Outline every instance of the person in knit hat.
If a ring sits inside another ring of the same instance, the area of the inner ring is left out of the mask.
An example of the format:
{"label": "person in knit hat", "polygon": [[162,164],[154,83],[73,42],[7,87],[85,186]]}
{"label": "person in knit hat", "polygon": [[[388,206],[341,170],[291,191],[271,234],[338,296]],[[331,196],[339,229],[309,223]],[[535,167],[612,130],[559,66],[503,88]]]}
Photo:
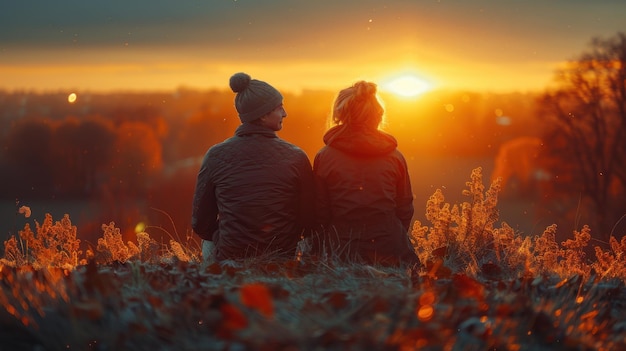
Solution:
{"label": "person in knit hat", "polygon": [[323,139],[325,146],[319,150],[314,160],[314,173],[317,197],[317,212],[320,224],[324,229],[318,242],[312,245],[340,259],[392,265],[420,266],[420,262],[407,236],[414,211],[412,188],[405,159],[398,149],[396,139],[391,135],[379,130],[385,111],[377,95],[377,86],[372,82],[360,81],[339,92],[334,102],[332,118],[335,125],[326,132]]}
{"label": "person in knit hat", "polygon": [[283,120],[287,115],[283,103],[283,97],[278,90],[265,82],[251,78],[247,73],[236,73],[230,79],[230,87],[235,94],[235,108],[242,123],[236,130],[233,137],[210,147],[204,156],[197,178],[192,207],[192,229],[203,241],[203,256],[206,262],[243,259],[258,256],[293,258],[298,241],[311,229],[314,222],[314,185],[311,163],[304,151],[299,147],[279,138],[276,133],[283,128]]}

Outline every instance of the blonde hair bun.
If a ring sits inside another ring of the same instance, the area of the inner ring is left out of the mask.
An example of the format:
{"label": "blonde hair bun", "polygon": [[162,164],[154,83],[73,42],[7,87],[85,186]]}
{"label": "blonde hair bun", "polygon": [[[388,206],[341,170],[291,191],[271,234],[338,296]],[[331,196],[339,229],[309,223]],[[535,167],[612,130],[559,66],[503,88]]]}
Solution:
{"label": "blonde hair bun", "polygon": [[359,81],[354,84],[354,87],[355,91],[354,96],[358,99],[362,99],[370,97],[376,95],[377,90],[377,86],[375,83],[363,81]]}

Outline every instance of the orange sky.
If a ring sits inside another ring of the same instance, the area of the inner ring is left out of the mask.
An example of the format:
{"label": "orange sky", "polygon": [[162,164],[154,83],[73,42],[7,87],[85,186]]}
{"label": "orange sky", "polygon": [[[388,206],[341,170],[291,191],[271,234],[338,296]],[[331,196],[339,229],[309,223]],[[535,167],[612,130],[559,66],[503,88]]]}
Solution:
{"label": "orange sky", "polygon": [[380,81],[399,72],[409,72],[422,78],[436,88],[486,90],[499,92],[537,90],[546,87],[559,63],[582,53],[593,36],[607,37],[626,29],[621,17],[626,11],[626,2],[603,0],[591,2],[575,0],[555,0],[546,5],[543,0],[504,2],[496,0],[464,1],[326,1],[310,2],[279,0],[256,3],[249,0],[193,2],[189,1],[172,2],[164,0],[124,2],[116,1],[97,3],[72,0],[61,3],[38,0],[27,3],[15,2],[4,6],[0,16],[0,89],[75,90],[166,90],[183,86],[195,88],[227,88],[228,77],[240,70],[285,90],[318,89],[339,89],[358,79]]}

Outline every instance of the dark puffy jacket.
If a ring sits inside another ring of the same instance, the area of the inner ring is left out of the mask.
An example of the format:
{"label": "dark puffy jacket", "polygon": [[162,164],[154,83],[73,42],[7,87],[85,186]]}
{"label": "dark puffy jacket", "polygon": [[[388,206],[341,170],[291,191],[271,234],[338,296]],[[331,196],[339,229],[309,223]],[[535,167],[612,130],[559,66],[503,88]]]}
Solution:
{"label": "dark puffy jacket", "polygon": [[202,239],[215,241],[217,260],[247,257],[276,252],[288,255],[295,254],[296,245],[304,230],[309,228],[314,220],[314,186],[311,164],[307,156],[300,148],[277,137],[276,132],[260,126],[244,123],[236,131],[234,136],[210,148],[204,157],[198,176],[193,202],[192,217],[192,228]]}
{"label": "dark puffy jacket", "polygon": [[355,130],[342,125],[332,128],[324,135],[325,146],[319,151],[314,160],[314,172],[316,183],[318,217],[325,229],[325,240],[339,256],[357,256],[368,261],[395,263],[400,262],[414,264],[419,262],[408,240],[408,232],[414,211],[412,190],[406,162],[402,154],[396,149],[397,141],[393,136],[377,130]]}

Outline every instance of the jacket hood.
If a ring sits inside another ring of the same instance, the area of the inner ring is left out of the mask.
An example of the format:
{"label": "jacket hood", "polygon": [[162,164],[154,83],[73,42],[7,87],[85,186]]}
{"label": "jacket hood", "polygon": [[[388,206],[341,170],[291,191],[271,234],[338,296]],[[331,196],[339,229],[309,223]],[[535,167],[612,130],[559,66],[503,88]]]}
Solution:
{"label": "jacket hood", "polygon": [[397,148],[397,140],[391,135],[378,130],[374,130],[362,128],[351,128],[345,125],[338,125],[328,130],[325,134],[323,139],[325,144],[329,146],[350,154],[358,156],[378,156],[387,154]]}

